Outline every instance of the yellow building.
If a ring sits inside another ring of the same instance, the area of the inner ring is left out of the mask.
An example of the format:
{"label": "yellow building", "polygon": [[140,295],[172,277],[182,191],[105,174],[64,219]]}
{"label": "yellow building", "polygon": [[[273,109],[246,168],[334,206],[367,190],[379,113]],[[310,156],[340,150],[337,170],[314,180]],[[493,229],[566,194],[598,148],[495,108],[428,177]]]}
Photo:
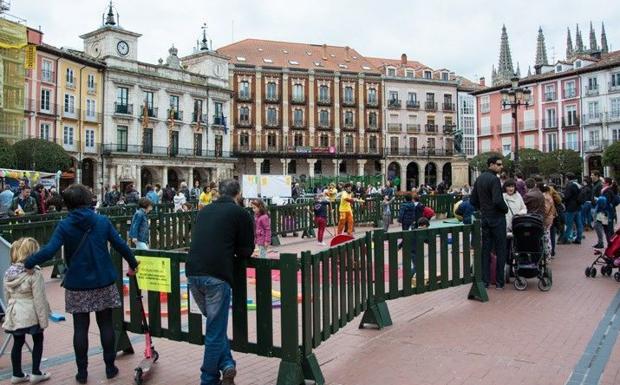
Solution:
{"label": "yellow building", "polygon": [[56,95],[58,108],[56,129],[54,140],[64,148],[74,159],[74,173],[64,174],[65,182],[77,182],[93,187],[97,192],[100,188],[100,156],[100,147],[102,131],[103,93],[103,73],[105,66],[102,62],[90,57],[79,51],[67,49],[59,49],[48,45],[44,45],[38,49],[58,56],[56,79],[57,84]]}

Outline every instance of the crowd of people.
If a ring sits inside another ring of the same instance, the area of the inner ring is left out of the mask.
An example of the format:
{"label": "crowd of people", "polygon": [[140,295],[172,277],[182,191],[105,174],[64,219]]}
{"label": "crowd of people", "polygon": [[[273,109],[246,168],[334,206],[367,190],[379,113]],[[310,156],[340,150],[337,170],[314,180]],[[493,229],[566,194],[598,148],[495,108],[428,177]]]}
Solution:
{"label": "crowd of people", "polygon": [[514,180],[502,171],[502,159],[498,157],[490,157],[487,162],[488,169],[480,175],[476,181],[468,203],[460,204],[456,211],[457,216],[467,210],[471,213],[472,208],[481,212],[482,240],[482,280],[488,288],[492,274],[490,270],[492,255],[496,256],[496,288],[500,289],[504,287],[504,267],[511,249],[512,218],[516,215],[529,213],[539,215],[542,220],[544,228],[543,246],[545,258],[552,259],[556,256],[556,244],[581,244],[584,237],[583,231],[596,230],[597,242],[593,248],[603,248],[609,242],[617,222],[617,208],[620,204],[620,197],[617,182],[609,177],[602,177],[599,171],[594,171],[579,183],[575,174],[567,172],[563,189],[553,183],[545,183],[543,177],[535,175],[524,180],[522,173],[516,173]]}
{"label": "crowd of people", "polygon": [[41,184],[36,184],[33,188],[27,179],[21,179],[16,187],[12,187],[8,184],[5,184],[3,189],[0,193],[0,218],[29,215],[44,214],[62,210],[63,205],[63,201],[55,186],[52,186],[48,189]]}

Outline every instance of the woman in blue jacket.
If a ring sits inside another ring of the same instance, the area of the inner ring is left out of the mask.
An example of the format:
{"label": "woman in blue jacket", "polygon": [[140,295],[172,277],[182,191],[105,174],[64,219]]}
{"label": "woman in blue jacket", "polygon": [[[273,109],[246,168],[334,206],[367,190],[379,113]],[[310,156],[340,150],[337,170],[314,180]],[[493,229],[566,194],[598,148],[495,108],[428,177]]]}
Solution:
{"label": "woman in blue jacket", "polygon": [[115,337],[112,320],[112,309],[121,306],[121,298],[115,283],[118,277],[109,253],[108,242],[128,262],[130,269],[136,271],[138,263],[130,249],[120,236],[107,217],[95,213],[90,207],[92,194],[86,186],[75,184],[63,191],[63,198],[70,214],[58,224],[48,244],[25,261],[25,268],[30,269],[52,258],[64,244],[66,263],[68,267],[64,279],[66,313],[72,313],[74,333],[73,342],[77,368],[76,380],[82,384],[87,382],[88,348],[88,331],[90,320],[90,312],[95,312],[102,345],[107,378],[114,378],[119,372],[114,363],[116,355],[115,346]]}
{"label": "woman in blue jacket", "polygon": [[150,199],[146,198],[140,198],[138,205],[138,210],[134,213],[129,232],[129,237],[135,245],[136,249],[149,249],[149,232],[150,230],[148,220],[148,215],[152,209],[152,203]]}

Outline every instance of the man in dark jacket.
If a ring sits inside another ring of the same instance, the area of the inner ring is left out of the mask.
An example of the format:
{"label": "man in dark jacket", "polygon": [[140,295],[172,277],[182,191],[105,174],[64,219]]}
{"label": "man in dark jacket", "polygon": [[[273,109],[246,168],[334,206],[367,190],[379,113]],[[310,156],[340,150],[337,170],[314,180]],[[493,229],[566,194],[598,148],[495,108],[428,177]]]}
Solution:
{"label": "man in dark jacket", "polygon": [[240,186],[237,180],[223,180],[219,186],[220,198],[199,211],[192,233],[191,243],[186,265],[186,272],[191,292],[206,321],[205,347],[201,375],[201,384],[219,384],[221,371],[223,384],[233,384],[236,373],[235,362],[232,357],[228,341],[227,332],[228,319],[235,258],[244,259],[250,257],[254,249],[254,223],[250,213],[237,204],[240,194]]}
{"label": "man in dark jacket", "polygon": [[479,176],[475,182],[470,200],[473,206],[481,212],[482,238],[482,280],[487,288],[490,281],[490,271],[491,251],[494,250],[497,258],[496,269],[496,289],[503,289],[505,280],[504,273],[504,267],[506,259],[506,220],[505,215],[508,211],[508,207],[503,198],[502,190],[500,181],[497,175],[502,170],[503,164],[502,159],[497,156],[491,156],[487,161],[488,169]]}
{"label": "man in dark jacket", "polygon": [[601,195],[601,193],[603,186],[603,181],[601,177],[600,173],[598,170],[594,170],[591,174],[592,189],[593,195],[593,204],[595,204],[594,199]]}
{"label": "man in dark jacket", "polygon": [[582,202],[579,202],[580,188],[575,179],[575,175],[572,173],[567,173],[566,177],[568,181],[564,191],[564,203],[566,207],[566,225],[563,240],[565,242],[569,242],[572,237],[573,223],[577,229],[577,233],[573,242],[576,244],[581,244],[583,229],[583,224],[581,218],[580,211]]}
{"label": "man in dark jacket", "polygon": [[399,212],[398,222],[401,223],[403,231],[410,230],[415,222],[416,218],[415,212],[416,206],[412,201],[412,197],[409,193],[405,197],[405,202],[401,204]]}

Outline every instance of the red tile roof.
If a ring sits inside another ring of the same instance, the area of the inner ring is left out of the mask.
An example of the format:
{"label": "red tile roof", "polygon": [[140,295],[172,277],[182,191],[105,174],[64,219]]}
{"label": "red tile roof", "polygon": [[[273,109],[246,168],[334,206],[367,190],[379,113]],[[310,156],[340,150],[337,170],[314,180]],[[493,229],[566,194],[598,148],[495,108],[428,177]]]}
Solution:
{"label": "red tile roof", "polygon": [[231,63],[238,65],[245,64],[266,67],[298,68],[307,69],[319,69],[343,72],[351,72],[378,73],[377,69],[363,56],[353,48],[337,46],[265,40],[257,39],[246,39],[217,49],[217,53],[230,57]]}

